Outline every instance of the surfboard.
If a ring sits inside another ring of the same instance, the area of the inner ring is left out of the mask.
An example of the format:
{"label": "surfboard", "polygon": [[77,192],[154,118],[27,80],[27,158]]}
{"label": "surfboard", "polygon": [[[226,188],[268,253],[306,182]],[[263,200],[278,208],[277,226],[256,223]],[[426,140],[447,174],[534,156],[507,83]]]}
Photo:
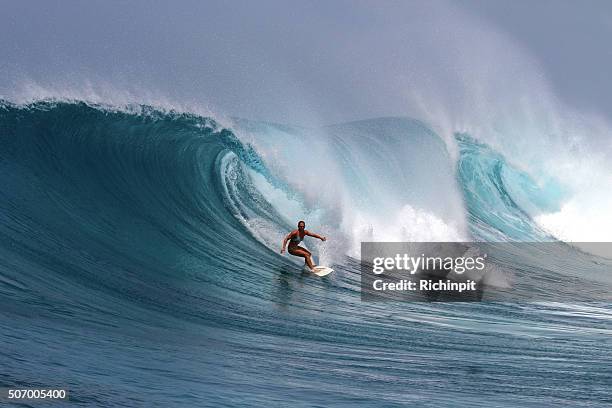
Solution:
{"label": "surfboard", "polygon": [[315,274],[318,276],[325,276],[333,272],[335,270],[331,268],[326,266],[315,266],[313,272]]}

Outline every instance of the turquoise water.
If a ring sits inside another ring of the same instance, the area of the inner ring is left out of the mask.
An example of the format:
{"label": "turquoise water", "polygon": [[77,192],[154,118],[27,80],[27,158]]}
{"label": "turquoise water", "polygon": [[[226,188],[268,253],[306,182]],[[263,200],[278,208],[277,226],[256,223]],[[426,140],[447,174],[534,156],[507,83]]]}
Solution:
{"label": "turquoise water", "polygon": [[[384,221],[406,206],[428,210],[416,219],[434,222],[444,234],[463,234],[477,241],[550,241],[555,239],[531,220],[537,211],[554,211],[566,193],[560,183],[538,184],[508,163],[501,154],[467,135],[457,135],[458,159],[453,161],[443,141],[423,123],[405,118],[385,118],[312,129],[237,120],[232,131],[210,118],[143,107],[121,110],[75,102],[46,102],[27,105],[0,104],[0,384],[9,387],[67,387],[73,405],[124,406],[539,406],[606,406],[612,403],[612,306],[599,303],[368,303],[360,301],[359,268],[351,244],[365,237],[396,233],[397,220]],[[295,260],[279,255],[280,237],[290,229],[300,214],[338,240],[330,240],[331,254],[322,246],[312,245],[317,257],[333,265],[337,272],[324,280],[307,274]],[[290,160],[305,154],[313,168],[312,176]],[[374,221],[363,229],[352,227],[365,217]]]}

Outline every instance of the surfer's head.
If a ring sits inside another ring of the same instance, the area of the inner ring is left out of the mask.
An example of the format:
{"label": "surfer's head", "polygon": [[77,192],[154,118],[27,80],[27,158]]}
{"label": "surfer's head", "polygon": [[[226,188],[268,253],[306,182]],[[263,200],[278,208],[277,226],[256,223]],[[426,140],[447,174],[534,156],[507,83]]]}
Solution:
{"label": "surfer's head", "polygon": [[297,225],[298,226],[298,230],[303,231],[305,228],[305,222],[302,220],[300,220]]}

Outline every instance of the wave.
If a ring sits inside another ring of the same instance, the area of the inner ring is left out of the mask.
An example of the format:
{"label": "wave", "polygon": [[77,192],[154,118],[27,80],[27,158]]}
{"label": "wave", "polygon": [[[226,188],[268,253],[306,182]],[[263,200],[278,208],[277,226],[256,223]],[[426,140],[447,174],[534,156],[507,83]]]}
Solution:
{"label": "wave", "polygon": [[[267,268],[299,261],[277,256],[281,239],[299,218],[333,238],[324,245],[309,244],[321,263],[341,265],[359,257],[360,242],[365,241],[553,241],[557,240],[533,221],[535,215],[558,211],[565,194],[559,184],[538,185],[524,172],[512,167],[501,154],[466,134],[456,134],[460,155],[454,162],[441,138],[422,122],[406,118],[382,118],[311,129],[235,119],[232,129],[221,126],[212,118],[143,106],[120,109],[69,101],[43,101],[24,105],[2,104],[0,121],[3,140],[0,155],[2,166],[2,228],[4,248],[17,248],[25,260],[55,261],[82,282],[102,284],[107,290],[136,291],[143,300],[156,291],[141,290],[138,275],[143,267],[155,280],[166,276],[170,270],[185,273],[184,265],[229,266],[250,269],[257,263]],[[136,287],[114,284],[121,274],[135,274]],[[99,259],[121,259],[107,271],[100,271]]]}
{"label": "wave", "polygon": [[[296,399],[303,390],[314,390],[340,405],[381,398],[368,387],[383,389],[390,405],[430,398],[433,405],[452,399],[457,380],[476,393],[497,391],[499,406],[517,401],[497,380],[511,374],[527,405],[536,404],[547,388],[532,389],[527,373],[534,369],[527,363],[509,368],[508,354],[519,351],[546,362],[546,382],[564,377],[579,357],[603,355],[595,343],[581,344],[580,355],[574,355],[577,338],[566,344],[568,334],[590,329],[593,336],[609,336],[609,306],[596,306],[600,319],[564,305],[571,317],[559,316],[555,305],[403,304],[391,309],[359,301],[359,242],[366,240],[397,240],[556,241],[533,218],[559,209],[567,193],[559,183],[538,184],[525,172],[513,167],[499,152],[466,134],[456,134],[459,156],[453,159],[445,142],[423,122],[407,118],[380,118],[311,129],[236,119],[231,128],[222,126],[213,118],[137,105],[122,109],[73,101],[55,101],[22,104],[0,103],[0,287],[5,345],[15,338],[23,338],[20,348],[10,346],[13,361],[23,361],[25,352],[52,353],[50,362],[37,356],[38,367],[8,363],[2,378],[7,385],[37,382],[48,385],[51,374],[68,383],[85,404],[96,400],[101,382],[115,390],[111,405],[126,403],[119,394],[135,381],[153,388],[157,400],[175,405],[190,404],[184,395],[166,394],[164,383],[187,388],[196,382],[206,389],[215,389],[216,405],[232,405],[241,375],[252,376],[246,387],[254,405],[267,404],[267,378],[275,378],[277,389]],[[319,261],[336,266],[337,273],[322,281],[300,273],[295,260],[278,254],[283,235],[302,217],[312,229],[330,236],[325,246],[310,245]],[[605,398],[605,381],[574,379],[556,387],[554,398],[575,401],[577,389]],[[93,352],[112,357],[95,360],[98,374],[76,380],[52,367],[59,358],[75,372],[87,372]],[[75,344],[70,353],[56,350],[78,331],[92,336]],[[458,364],[459,354],[476,357],[488,349],[489,361]],[[411,378],[437,378],[409,395],[404,388],[414,386]],[[32,333],[26,322],[36,321],[40,331]],[[559,342],[560,351],[551,351],[550,342]],[[477,340],[483,335],[491,338],[486,345]],[[440,399],[426,396],[435,389]],[[149,396],[133,395],[141,403]]]}

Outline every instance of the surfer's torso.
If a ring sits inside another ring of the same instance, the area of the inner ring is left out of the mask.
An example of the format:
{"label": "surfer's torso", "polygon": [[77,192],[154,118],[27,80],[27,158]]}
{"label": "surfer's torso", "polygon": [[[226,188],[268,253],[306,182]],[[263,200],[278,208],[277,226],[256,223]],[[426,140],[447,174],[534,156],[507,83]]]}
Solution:
{"label": "surfer's torso", "polygon": [[306,235],[306,231],[303,231],[302,235],[300,235],[300,231],[296,229],[290,240],[289,244],[289,248],[297,246],[303,241]]}

